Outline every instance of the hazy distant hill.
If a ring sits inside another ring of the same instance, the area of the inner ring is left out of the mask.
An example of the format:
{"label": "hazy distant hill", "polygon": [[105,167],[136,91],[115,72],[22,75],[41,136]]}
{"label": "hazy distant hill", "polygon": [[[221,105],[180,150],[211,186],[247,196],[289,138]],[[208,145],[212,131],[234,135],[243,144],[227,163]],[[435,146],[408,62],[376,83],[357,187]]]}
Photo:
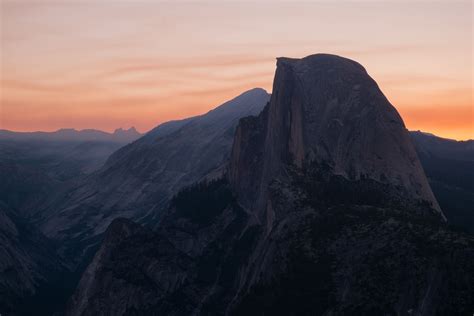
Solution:
{"label": "hazy distant hill", "polygon": [[474,140],[462,141],[457,141],[443,138],[430,134],[418,131],[410,133],[416,147],[418,154],[433,191],[440,205],[451,224],[469,232],[474,234]]}
{"label": "hazy distant hill", "polygon": [[0,130],[0,137],[0,314],[5,315],[15,315],[19,312],[23,315],[37,314],[42,315],[51,315],[54,309],[59,308],[64,304],[71,289],[69,279],[75,276],[69,272],[68,265],[57,256],[56,244],[43,235],[31,222],[31,217],[35,216],[45,202],[59,196],[81,178],[100,168],[111,153],[140,136],[133,128],[125,131],[119,128],[112,134],[94,130],[77,131],[73,130],[61,130],[50,133],[42,132],[22,133]]}
{"label": "hazy distant hill", "polygon": [[2,130],[0,132],[0,190],[0,199],[13,209],[28,216],[36,212],[44,201],[61,192],[71,182],[100,168],[112,153],[140,136],[134,128],[125,131],[119,128],[112,134],[95,130],[86,130],[80,131],[65,129],[54,132],[45,132],[21,133]]}
{"label": "hazy distant hill", "polygon": [[125,130],[121,128],[117,129],[112,133],[91,129],[78,130],[72,129],[60,129],[54,132],[17,132],[5,130],[0,130],[0,140],[15,140],[30,141],[34,140],[39,141],[65,141],[69,142],[73,141],[77,142],[92,141],[102,141],[124,143],[128,143],[138,139],[141,135],[133,126],[132,128]]}

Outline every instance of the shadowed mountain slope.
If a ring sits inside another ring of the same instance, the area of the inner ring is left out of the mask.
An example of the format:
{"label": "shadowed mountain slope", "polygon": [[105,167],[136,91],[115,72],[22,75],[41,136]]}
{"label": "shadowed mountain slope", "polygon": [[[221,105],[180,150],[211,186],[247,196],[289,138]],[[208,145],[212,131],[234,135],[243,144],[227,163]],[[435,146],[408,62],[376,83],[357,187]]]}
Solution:
{"label": "shadowed mountain slope", "polygon": [[268,93],[262,89],[254,89],[244,93],[203,115],[179,121],[164,123],[148,133],[138,140],[120,149],[111,156],[102,168],[80,183],[61,198],[56,199],[45,209],[46,218],[41,220],[41,226],[46,235],[62,242],[65,249],[75,249],[73,253],[63,254],[74,257],[77,261],[81,259],[79,253],[97,243],[99,235],[103,233],[113,219],[121,216],[131,218],[151,225],[159,220],[160,213],[167,205],[171,197],[183,187],[201,179],[210,173],[221,174],[225,163],[228,159],[235,129],[240,117],[258,114],[268,101],[269,97]]}
{"label": "shadowed mountain slope", "polygon": [[44,204],[54,196],[59,194],[67,187],[81,178],[99,169],[110,155],[126,143],[111,141],[92,141],[64,140],[58,141],[35,139],[37,140],[26,140],[0,139],[0,194],[0,199],[24,216],[29,217],[36,215],[43,210]]}
{"label": "shadowed mountain slope", "polygon": [[431,187],[440,205],[450,224],[474,235],[474,140],[462,141],[458,141],[446,139],[418,131],[419,132],[410,132]]}
{"label": "shadowed mountain slope", "polygon": [[71,284],[63,277],[68,275],[68,268],[57,256],[54,244],[4,203],[0,202],[0,314],[5,315],[49,315],[64,308],[63,304],[72,291]]}

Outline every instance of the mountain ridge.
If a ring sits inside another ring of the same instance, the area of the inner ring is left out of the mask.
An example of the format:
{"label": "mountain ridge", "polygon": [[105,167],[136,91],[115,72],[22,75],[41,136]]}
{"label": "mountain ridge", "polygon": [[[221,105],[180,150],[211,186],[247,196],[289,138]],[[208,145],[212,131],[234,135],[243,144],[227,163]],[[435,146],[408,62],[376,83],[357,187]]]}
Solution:
{"label": "mountain ridge", "polygon": [[462,141],[457,141],[434,136],[419,132],[411,132],[411,136],[428,179],[431,187],[440,205],[448,219],[448,223],[466,232],[474,233],[474,219],[472,205],[474,205],[474,140]]}
{"label": "mountain ridge", "polygon": [[[86,246],[74,247],[80,251],[87,249],[93,244],[97,244],[97,240],[115,217],[128,217],[149,225],[156,224],[159,220],[161,210],[165,208],[172,196],[181,188],[201,179],[214,170],[218,171],[225,162],[230,152],[235,127],[242,116],[257,114],[265,105],[269,97],[264,89],[253,89],[243,93],[206,114],[178,121],[165,123],[152,130],[136,141],[121,148],[110,156],[102,167],[79,183],[61,198],[55,200],[45,207],[45,217],[38,220],[42,231],[49,237],[64,242],[66,250],[70,243],[75,245],[82,244]],[[81,255],[74,255],[75,260],[81,260]]]}
{"label": "mountain ridge", "polygon": [[39,141],[112,141],[122,143],[126,143],[131,142],[137,139],[142,135],[133,127],[127,129],[118,128],[112,133],[111,133],[95,129],[85,129],[79,130],[72,128],[62,128],[52,132],[45,132],[41,131],[33,132],[19,132],[2,129],[0,129],[0,140],[32,141],[34,140]]}

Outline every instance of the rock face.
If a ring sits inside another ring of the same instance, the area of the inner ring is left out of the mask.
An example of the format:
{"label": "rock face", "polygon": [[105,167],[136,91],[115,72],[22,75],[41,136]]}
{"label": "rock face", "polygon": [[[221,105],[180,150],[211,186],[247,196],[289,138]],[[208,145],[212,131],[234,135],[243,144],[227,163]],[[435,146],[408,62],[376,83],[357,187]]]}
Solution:
{"label": "rock face", "polygon": [[[377,315],[385,313],[396,315],[460,315],[468,313],[473,307],[471,298],[474,276],[470,266],[474,258],[472,237],[457,234],[437,225],[427,224],[419,218],[409,218],[392,210],[369,207],[335,207],[316,210],[305,203],[305,210],[285,208],[290,213],[285,220],[275,220],[274,231],[267,235],[260,225],[249,225],[253,218],[231,203],[202,219],[188,212],[199,211],[199,208],[175,209],[177,214],[157,234],[130,222],[122,223],[118,220],[112,223],[105,242],[84,275],[68,307],[66,315],[261,315],[265,314],[350,315],[356,314]],[[190,199],[187,203],[199,203],[203,200]],[[285,200],[292,196],[283,195],[280,199]],[[211,185],[210,192],[217,188]]]}
{"label": "rock face", "polygon": [[[138,225],[126,219],[116,219],[108,228],[104,242],[81,279],[78,290],[70,303],[74,308],[67,313],[71,315],[82,315],[91,311],[100,311],[109,315],[123,315],[134,314],[133,310],[135,305],[136,311],[144,311],[155,302],[157,296],[176,285],[180,283],[179,274],[181,260],[176,252],[165,239],[160,239],[149,230]],[[139,266],[134,265],[133,259],[126,256],[133,248],[139,252],[135,253],[141,256],[141,261]],[[162,284],[158,287],[150,280],[159,276],[165,278],[170,275],[171,279],[163,279]],[[118,270],[123,280],[120,285],[116,283]],[[89,297],[103,296],[100,301],[90,301]],[[117,302],[110,306],[101,305],[102,301]],[[167,260],[164,256],[170,256],[177,268],[172,267],[173,263]],[[159,263],[154,260],[156,256],[164,255]],[[137,282],[143,285],[135,292]],[[167,269],[166,276],[161,269]],[[109,266],[110,262],[114,262],[114,266]]]}
{"label": "rock face", "polygon": [[[96,245],[101,235],[113,219],[119,217],[133,218],[150,226],[158,221],[161,212],[167,205],[171,197],[183,187],[201,179],[212,171],[217,175],[222,173],[223,165],[229,158],[235,128],[240,118],[250,115],[257,115],[268,101],[269,95],[264,89],[254,89],[244,93],[203,115],[179,121],[169,122],[159,126],[138,140],[120,149],[111,156],[102,168],[76,186],[61,198],[55,200],[46,207],[45,213],[50,215],[40,222],[42,230],[48,236],[60,241],[64,250],[64,255],[80,260],[85,251]],[[74,249],[73,254],[68,251]]]}
{"label": "rock face", "polygon": [[[423,201],[435,212],[443,215],[427,181],[408,133],[401,118],[393,106],[387,100],[375,82],[361,65],[351,60],[330,55],[319,54],[300,59],[278,58],[272,96],[268,110],[256,123],[245,122],[238,128],[231,162],[230,179],[238,194],[247,200],[245,206],[250,209],[256,207],[261,209],[266,187],[271,180],[282,175],[286,171],[281,167],[291,163],[299,168],[312,165],[325,166],[330,169],[331,174],[340,176],[351,181],[364,181],[371,180],[385,184],[395,189],[401,198],[415,205]],[[257,151],[261,159],[250,167],[247,158]],[[260,136],[255,135],[256,131],[251,124],[261,126]],[[254,146],[250,145],[255,138],[260,138],[260,143]],[[249,187],[250,182],[260,187]],[[260,151],[254,147],[262,147]]]}
{"label": "rock face", "polygon": [[225,177],[197,184],[180,191],[172,201],[156,232],[147,231],[130,222],[116,221],[111,225],[105,241],[84,276],[68,308],[68,315],[107,315],[112,310],[114,315],[376,315],[457,315],[470,313],[474,307],[471,297],[474,287],[474,273],[470,265],[474,259],[474,241],[472,237],[451,231],[446,227],[440,210],[432,194],[408,135],[399,116],[361,66],[354,62],[337,56],[315,55],[299,60],[279,59],[271,102],[258,117],[242,119],[236,131],[229,168]]}
{"label": "rock face", "polygon": [[134,141],[142,136],[135,128],[136,127],[132,127],[128,129],[124,129],[120,128],[116,129],[112,135],[112,139],[117,141],[129,143]]}

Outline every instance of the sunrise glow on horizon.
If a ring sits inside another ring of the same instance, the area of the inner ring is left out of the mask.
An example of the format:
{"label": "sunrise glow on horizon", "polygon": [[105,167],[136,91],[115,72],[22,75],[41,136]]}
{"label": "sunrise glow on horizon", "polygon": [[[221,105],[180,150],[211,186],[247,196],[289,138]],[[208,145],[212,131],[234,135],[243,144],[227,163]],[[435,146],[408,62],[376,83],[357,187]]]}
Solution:
{"label": "sunrise glow on horizon", "polygon": [[134,126],[143,133],[165,121],[201,114],[249,89],[261,87],[271,92],[276,56],[301,57],[316,53],[331,53],[354,59],[364,66],[402,116],[408,129],[425,131],[444,137],[462,140],[474,138],[473,113],[473,56],[472,1],[357,2],[353,1],[281,2],[258,1],[248,2],[199,2],[103,1],[17,1],[1,0],[0,128],[18,131],[51,131],[63,128],[114,130]]}

